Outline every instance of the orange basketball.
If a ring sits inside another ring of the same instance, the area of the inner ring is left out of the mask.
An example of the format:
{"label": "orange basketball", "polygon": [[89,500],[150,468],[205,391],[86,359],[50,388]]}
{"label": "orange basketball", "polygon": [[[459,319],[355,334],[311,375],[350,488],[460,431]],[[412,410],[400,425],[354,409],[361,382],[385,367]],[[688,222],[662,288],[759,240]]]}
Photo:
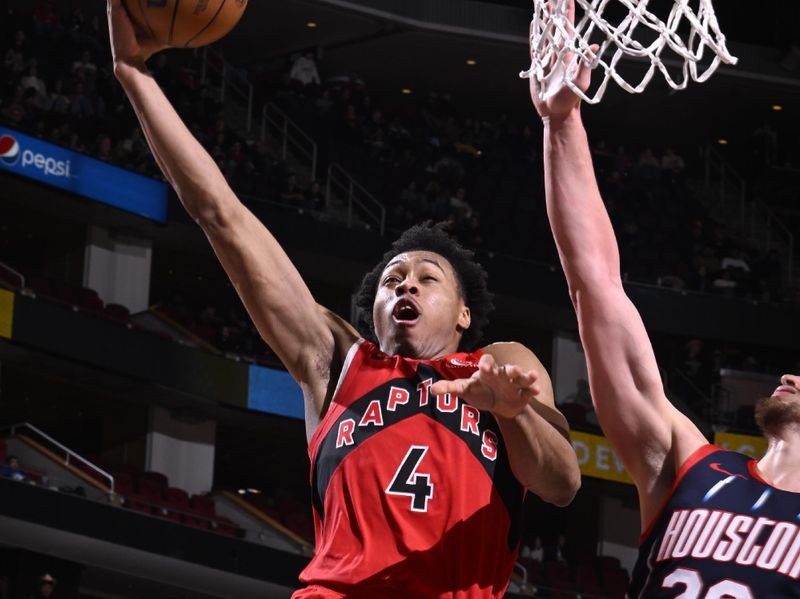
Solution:
{"label": "orange basketball", "polygon": [[132,20],[141,31],[159,41],[173,47],[198,47],[212,43],[230,32],[240,19],[246,7],[248,0],[125,0],[125,5]]}

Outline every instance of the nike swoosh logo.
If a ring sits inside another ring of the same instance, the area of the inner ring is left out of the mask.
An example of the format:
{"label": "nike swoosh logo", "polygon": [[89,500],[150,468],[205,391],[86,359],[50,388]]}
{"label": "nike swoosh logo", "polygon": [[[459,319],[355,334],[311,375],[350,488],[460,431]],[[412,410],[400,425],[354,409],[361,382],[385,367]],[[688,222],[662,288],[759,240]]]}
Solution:
{"label": "nike swoosh logo", "polygon": [[740,478],[747,481],[747,477],[741,474],[735,474],[721,467],[721,463],[715,462],[710,464],[711,469],[720,473]]}

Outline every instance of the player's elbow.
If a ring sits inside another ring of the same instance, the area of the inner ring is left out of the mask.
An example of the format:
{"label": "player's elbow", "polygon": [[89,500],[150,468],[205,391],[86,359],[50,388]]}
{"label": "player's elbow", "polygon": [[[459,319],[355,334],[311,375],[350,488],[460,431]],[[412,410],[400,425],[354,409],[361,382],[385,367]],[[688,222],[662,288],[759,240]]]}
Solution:
{"label": "player's elbow", "polygon": [[548,497],[541,497],[546,501],[558,507],[565,507],[572,503],[580,488],[581,484],[581,479],[580,472],[576,464],[575,468],[568,468],[566,472],[563,472],[557,484],[552,486]]}
{"label": "player's elbow", "polygon": [[192,219],[206,232],[220,232],[234,227],[238,214],[236,202],[229,201],[226,195],[230,192],[224,188],[218,191],[212,191],[194,188],[190,190],[179,190],[179,196]]}
{"label": "player's elbow", "polygon": [[554,470],[551,475],[547,480],[543,480],[541,476],[537,477],[535,484],[532,480],[526,487],[544,501],[559,507],[566,507],[573,501],[579,490],[581,485],[581,477],[577,462],[573,464],[565,465]]}

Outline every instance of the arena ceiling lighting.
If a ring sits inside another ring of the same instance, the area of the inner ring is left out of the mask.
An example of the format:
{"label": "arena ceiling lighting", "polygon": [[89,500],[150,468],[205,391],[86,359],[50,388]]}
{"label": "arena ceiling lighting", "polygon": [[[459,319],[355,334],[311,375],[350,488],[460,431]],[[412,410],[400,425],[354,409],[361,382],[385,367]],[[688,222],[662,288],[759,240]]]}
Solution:
{"label": "arena ceiling lighting", "polygon": [[474,59],[467,59],[466,62],[467,65],[471,66],[475,66],[477,63],[478,62]]}
{"label": "arena ceiling lighting", "polygon": [[313,21],[309,21],[306,23],[306,27],[312,29],[317,28],[318,25],[317,22]]}
{"label": "arena ceiling lighting", "polygon": [[778,104],[774,104],[773,106],[772,104],[772,110],[777,112],[783,110],[783,106]]}
{"label": "arena ceiling lighting", "polygon": [[413,90],[409,88],[402,88],[401,91],[401,93],[405,95],[409,95],[413,93]]}
{"label": "arena ceiling lighting", "polygon": [[728,140],[724,138],[720,138],[719,140],[718,138],[718,144],[721,145],[726,145],[728,144]]}

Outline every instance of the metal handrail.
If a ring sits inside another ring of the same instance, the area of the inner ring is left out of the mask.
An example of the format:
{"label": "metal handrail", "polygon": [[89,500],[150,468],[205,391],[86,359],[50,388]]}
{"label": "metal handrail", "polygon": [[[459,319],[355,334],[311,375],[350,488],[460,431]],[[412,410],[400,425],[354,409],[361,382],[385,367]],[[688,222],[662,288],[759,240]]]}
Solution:
{"label": "metal handrail", "polygon": [[318,159],[318,146],[315,140],[309,135],[281,109],[275,103],[269,102],[263,106],[261,118],[261,142],[265,141],[267,137],[267,129],[269,124],[280,133],[281,157],[285,161],[288,156],[290,143],[309,163],[311,181],[315,181],[317,177]]}
{"label": "metal handrail", "polygon": [[757,208],[764,212],[766,225],[766,237],[765,244],[768,251],[772,248],[772,229],[773,225],[777,225],[777,227],[783,234],[786,240],[788,257],[787,255],[788,284],[793,283],[794,253],[794,235],[791,231],[780,219],[768,205],[762,202],[753,202],[753,208],[750,220],[750,236],[754,239],[756,235],[754,231],[755,225],[755,212]]}
{"label": "metal handrail", "polygon": [[7,270],[19,277],[21,281],[21,287],[24,288],[25,286],[25,278],[23,274],[11,267],[5,263],[0,261],[0,265]]}
{"label": "metal handrail", "polygon": [[[224,104],[228,88],[235,92],[246,105],[246,130],[249,134],[252,129],[252,125],[254,98],[254,87],[247,78],[231,67],[221,52],[207,46],[202,51],[201,81],[205,83],[211,70],[219,76],[221,80],[219,92],[219,102]],[[210,55],[221,63],[221,67],[217,67],[213,62],[208,60]]]}
{"label": "metal handrail", "polygon": [[65,452],[66,456],[64,464],[70,465],[70,457],[75,458],[109,481],[108,486],[111,492],[114,493],[114,477],[53,438],[28,422],[14,424],[10,428],[11,435],[16,435],[17,429],[22,428],[29,429],[48,441],[53,445]]}
{"label": "metal handrail", "polygon": [[793,281],[794,259],[794,235],[789,228],[785,226],[770,207],[761,201],[754,200],[750,202],[748,211],[746,184],[744,179],[725,159],[710,143],[706,148],[705,175],[706,187],[711,188],[712,180],[712,167],[715,167],[719,175],[719,204],[724,207],[727,202],[727,183],[730,182],[734,187],[738,187],[738,206],[739,222],[742,233],[751,241],[759,241],[756,234],[756,217],[759,210],[763,212],[765,217],[766,237],[762,242],[767,251],[772,249],[772,237],[773,225],[777,225],[776,229],[783,235],[787,248],[787,254],[785,258],[787,265],[787,282],[791,285]]}
{"label": "metal handrail", "polygon": [[726,204],[727,200],[727,189],[726,182],[729,178],[735,187],[738,187],[738,200],[739,204],[738,209],[740,226],[744,232],[746,222],[745,211],[746,185],[744,179],[739,175],[737,171],[730,166],[724,158],[712,145],[708,144],[706,148],[705,175],[705,180],[707,187],[711,187],[712,165],[712,158],[719,173],[719,204]]}
{"label": "metal handrail", "polygon": [[[347,226],[352,227],[354,206],[357,206],[378,224],[379,233],[382,237],[385,233],[386,221],[386,207],[379,201],[362,185],[355,180],[340,164],[334,162],[329,165],[326,187],[326,202],[329,206],[333,190],[333,184],[337,186],[347,194]],[[361,196],[372,205],[372,208],[358,197],[356,192],[360,192]],[[337,174],[344,179],[344,183],[336,178]]]}

